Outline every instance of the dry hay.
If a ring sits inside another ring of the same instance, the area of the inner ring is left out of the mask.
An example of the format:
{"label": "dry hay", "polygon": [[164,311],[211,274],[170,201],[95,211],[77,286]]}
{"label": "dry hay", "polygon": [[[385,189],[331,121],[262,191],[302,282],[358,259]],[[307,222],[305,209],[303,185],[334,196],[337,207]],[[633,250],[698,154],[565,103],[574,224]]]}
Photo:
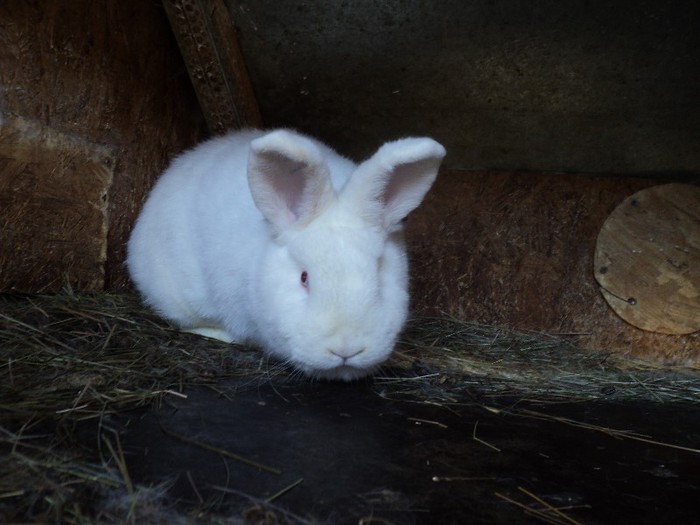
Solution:
{"label": "dry hay", "polygon": [[446,318],[414,318],[409,323],[393,361],[414,360],[438,384],[448,383],[447,394],[470,392],[482,397],[505,396],[535,398],[541,401],[607,399],[630,400],[647,400],[663,402],[700,400],[700,370],[674,367],[662,367],[657,364],[615,355],[607,352],[584,351],[564,336],[554,336],[542,333],[526,333],[444,317]]}
{"label": "dry hay", "polygon": [[[299,378],[297,374],[263,358],[258,350],[218,342],[175,331],[142,306],[133,295],[77,295],[66,293],[54,296],[1,296],[0,306],[0,520],[75,523],[309,523],[265,501],[251,501],[243,514],[225,515],[209,501],[186,517],[167,506],[164,487],[138,487],[130,480],[117,431],[110,427],[110,414],[159,404],[168,396],[182,396],[186,387],[201,386],[214,388],[221,379],[248,376],[256,380]],[[637,363],[618,363],[612,355],[582,352],[562,338],[539,334],[521,334],[497,328],[450,319],[412,319],[392,360],[374,380],[379,395],[445,404],[505,396],[544,400],[613,398],[642,399],[668,402],[700,399],[700,378],[695,371],[660,369]],[[94,429],[87,437],[81,430],[86,422]]]}

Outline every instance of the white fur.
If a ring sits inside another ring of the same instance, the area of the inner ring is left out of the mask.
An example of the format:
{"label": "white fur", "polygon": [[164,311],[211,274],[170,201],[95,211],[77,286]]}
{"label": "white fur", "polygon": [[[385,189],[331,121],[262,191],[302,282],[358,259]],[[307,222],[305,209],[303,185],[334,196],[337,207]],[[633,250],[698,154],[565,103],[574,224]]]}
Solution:
{"label": "white fur", "polygon": [[[182,329],[228,341],[253,341],[271,354],[316,377],[349,380],[371,373],[391,352],[408,313],[407,263],[402,234],[402,219],[419,204],[434,181],[446,150],[430,138],[410,138],[387,143],[359,167],[319,142],[290,130],[278,130],[270,132],[240,131],[210,140],[175,159],[151,191],[129,240],[127,264],[132,278],[147,303]],[[301,284],[301,272],[308,273],[308,288]]]}

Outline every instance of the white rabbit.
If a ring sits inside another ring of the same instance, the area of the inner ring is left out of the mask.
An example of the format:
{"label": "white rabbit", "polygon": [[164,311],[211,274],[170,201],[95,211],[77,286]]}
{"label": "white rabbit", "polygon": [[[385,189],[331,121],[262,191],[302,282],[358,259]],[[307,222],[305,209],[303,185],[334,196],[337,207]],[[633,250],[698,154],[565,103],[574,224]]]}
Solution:
{"label": "white rabbit", "polygon": [[445,149],[430,138],[407,138],[385,144],[370,158],[358,165],[338,155],[324,144],[295,132],[283,129],[270,132],[240,131],[210,140],[176,158],[151,191],[129,240],[127,263],[130,275],[147,304],[181,329],[230,342],[250,341],[261,345],[269,353],[314,377],[349,381],[373,372],[390,354],[408,313],[408,273],[401,221],[419,204],[435,180]]}

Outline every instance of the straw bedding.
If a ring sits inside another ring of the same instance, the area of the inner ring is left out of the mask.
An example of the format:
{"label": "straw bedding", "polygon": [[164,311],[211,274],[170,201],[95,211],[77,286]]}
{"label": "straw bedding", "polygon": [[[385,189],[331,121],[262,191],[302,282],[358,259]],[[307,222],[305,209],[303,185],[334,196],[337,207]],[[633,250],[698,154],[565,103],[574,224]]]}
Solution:
{"label": "straw bedding", "polygon": [[[165,487],[143,487],[132,483],[111,415],[140,407],[158,406],[167,396],[183,396],[189,387],[215,388],[224,379],[248,376],[266,381],[307,379],[266,358],[255,348],[226,344],[175,331],[146,308],[132,294],[64,294],[49,296],[0,296],[0,522],[27,521],[73,523],[221,523],[309,523],[268,503],[250,500],[250,505],[235,515],[223,515],[215,508],[196,509],[186,516],[168,506]],[[391,360],[373,380],[378,394],[434,403],[479,402],[501,396],[535,398],[546,401],[610,398],[672,402],[700,400],[700,376],[697,371],[664,369],[621,360],[612,355],[581,351],[564,338],[540,334],[527,334],[446,318],[417,318],[410,321]]]}

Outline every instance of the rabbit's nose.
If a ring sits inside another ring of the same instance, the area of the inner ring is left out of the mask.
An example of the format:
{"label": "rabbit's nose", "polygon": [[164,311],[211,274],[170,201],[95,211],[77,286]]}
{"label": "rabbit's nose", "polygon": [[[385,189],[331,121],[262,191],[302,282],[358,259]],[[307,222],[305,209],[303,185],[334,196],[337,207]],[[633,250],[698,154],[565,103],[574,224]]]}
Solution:
{"label": "rabbit's nose", "polygon": [[338,348],[331,349],[328,351],[332,354],[342,358],[344,363],[350,359],[360,354],[366,350],[363,348],[358,349],[355,347],[342,347]]}

